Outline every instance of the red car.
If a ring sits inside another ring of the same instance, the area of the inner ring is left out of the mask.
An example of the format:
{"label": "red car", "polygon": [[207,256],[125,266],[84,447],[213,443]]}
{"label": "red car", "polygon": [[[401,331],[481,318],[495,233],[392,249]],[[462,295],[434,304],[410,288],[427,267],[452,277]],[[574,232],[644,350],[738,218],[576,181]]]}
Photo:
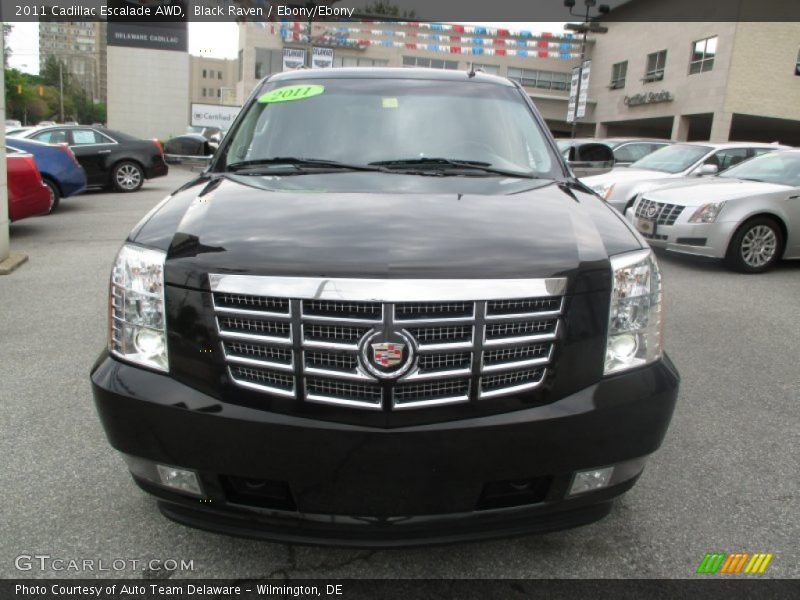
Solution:
{"label": "red car", "polygon": [[6,164],[7,168],[7,180],[9,217],[12,222],[24,218],[49,212],[51,200],[49,191],[43,180],[32,155],[27,153],[18,152],[7,148]]}

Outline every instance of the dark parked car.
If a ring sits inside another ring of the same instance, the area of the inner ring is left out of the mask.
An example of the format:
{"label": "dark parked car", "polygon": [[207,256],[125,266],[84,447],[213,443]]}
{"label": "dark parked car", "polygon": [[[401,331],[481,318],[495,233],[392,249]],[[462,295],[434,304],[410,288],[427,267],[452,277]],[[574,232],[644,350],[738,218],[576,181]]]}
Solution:
{"label": "dark parked car", "polygon": [[160,143],[156,140],[142,140],[127,134],[101,127],[54,125],[25,131],[16,136],[50,144],[67,143],[85,170],[88,186],[105,188],[109,187],[121,192],[130,192],[138,190],[145,180],[166,175],[168,170]]}
{"label": "dark parked car", "polygon": [[232,534],[337,545],[398,545],[448,541],[557,529],[592,522],[608,513],[613,499],[632,487],[666,432],[678,391],[678,374],[662,347],[662,279],[652,251],[631,225],[573,177],[530,98],[519,84],[487,74],[421,69],[340,68],[285,72],[260,82],[205,172],[176,192],[135,227],[117,255],[110,283],[109,343],[90,372],[94,399],[110,443],[122,453],[138,486],[157,497],[162,513],[179,522]]}
{"label": "dark parked car", "polygon": [[48,188],[50,196],[51,212],[57,208],[61,198],[68,197],[82,192],[86,187],[87,180],[83,169],[72,152],[66,144],[48,144],[26,139],[9,139],[9,147],[32,154],[45,184]]}
{"label": "dark parked car", "polygon": [[32,155],[6,147],[7,186],[8,194],[8,207],[9,219],[13,222],[28,217],[47,213],[50,209],[50,195],[47,187],[43,182]]}

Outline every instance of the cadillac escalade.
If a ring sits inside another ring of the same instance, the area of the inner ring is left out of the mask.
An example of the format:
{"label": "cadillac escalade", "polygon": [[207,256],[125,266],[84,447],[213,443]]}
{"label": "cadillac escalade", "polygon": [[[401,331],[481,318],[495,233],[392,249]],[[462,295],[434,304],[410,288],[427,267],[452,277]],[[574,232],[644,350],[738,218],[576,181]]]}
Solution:
{"label": "cadillac escalade", "polygon": [[609,512],[613,499],[632,487],[664,437],[676,400],[679,376],[663,349],[663,280],[653,252],[625,219],[574,178],[531,99],[517,83],[479,72],[344,68],[294,71],[267,77],[253,92],[206,170],[155,207],[132,231],[114,261],[109,292],[108,344],[90,373],[95,403],[111,445],[122,454],[137,485],[157,498],[162,514],[181,523],[224,533],[291,542],[357,546],[422,544],[553,530],[593,522]]}

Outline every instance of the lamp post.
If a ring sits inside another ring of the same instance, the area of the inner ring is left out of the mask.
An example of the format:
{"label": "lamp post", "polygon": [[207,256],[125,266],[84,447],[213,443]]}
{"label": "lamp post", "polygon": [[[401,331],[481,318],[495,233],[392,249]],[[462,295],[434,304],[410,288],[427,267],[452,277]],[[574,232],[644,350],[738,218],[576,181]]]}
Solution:
{"label": "lamp post", "polygon": [[606,33],[609,28],[601,26],[593,20],[602,15],[607,14],[610,10],[609,5],[599,5],[597,14],[593,16],[590,15],[590,9],[596,5],[596,0],[584,0],[585,12],[583,15],[574,13],[573,9],[576,3],[575,0],[564,0],[564,5],[569,9],[570,15],[581,17],[584,21],[581,23],[567,23],[564,29],[575,31],[582,34],[581,41],[581,47],[578,80],[575,95],[575,109],[572,122],[571,135],[572,140],[576,137],[578,116],[578,104],[581,91],[582,79],[586,50],[586,37],[588,32],[597,33]]}

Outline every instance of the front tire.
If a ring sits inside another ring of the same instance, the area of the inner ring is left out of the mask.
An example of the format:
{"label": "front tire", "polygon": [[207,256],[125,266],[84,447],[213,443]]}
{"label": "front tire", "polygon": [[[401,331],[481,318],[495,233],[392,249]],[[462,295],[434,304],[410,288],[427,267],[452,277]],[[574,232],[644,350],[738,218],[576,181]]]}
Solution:
{"label": "front tire", "polygon": [[735,270],[749,274],[761,273],[771,268],[781,258],[784,243],[782,230],[776,221],[768,217],[756,217],[742,224],[731,239],[726,258],[729,265]]}
{"label": "front tire", "polygon": [[142,168],[136,163],[129,161],[124,161],[115,165],[112,170],[111,177],[113,187],[115,191],[125,193],[137,191],[142,186],[144,179],[144,173]]}
{"label": "front tire", "polygon": [[52,181],[46,178],[43,178],[43,183],[48,189],[50,196],[50,207],[47,214],[52,214],[56,210],[59,205],[60,201],[60,191],[57,185]]}

